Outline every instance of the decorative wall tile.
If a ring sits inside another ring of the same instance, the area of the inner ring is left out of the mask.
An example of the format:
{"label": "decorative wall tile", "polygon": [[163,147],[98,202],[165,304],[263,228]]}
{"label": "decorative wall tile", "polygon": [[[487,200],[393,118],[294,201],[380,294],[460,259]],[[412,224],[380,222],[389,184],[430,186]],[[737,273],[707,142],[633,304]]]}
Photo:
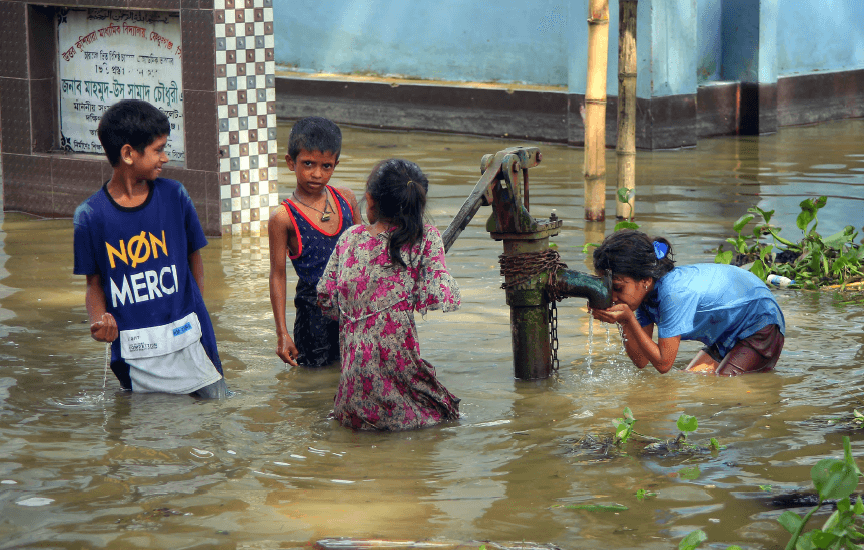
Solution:
{"label": "decorative wall tile", "polygon": [[225,152],[220,160],[220,171],[231,171],[229,184],[220,177],[223,234],[237,234],[246,231],[260,231],[262,221],[269,219],[270,206],[279,196],[271,191],[275,186],[277,170],[259,170],[270,165],[269,153],[277,151],[275,115],[271,118],[261,115],[268,113],[268,101],[275,99],[275,63],[268,65],[267,61],[272,59],[273,35],[272,1],[266,0],[214,0],[215,25],[214,34],[217,39],[216,63],[220,66],[216,74],[220,150]]}

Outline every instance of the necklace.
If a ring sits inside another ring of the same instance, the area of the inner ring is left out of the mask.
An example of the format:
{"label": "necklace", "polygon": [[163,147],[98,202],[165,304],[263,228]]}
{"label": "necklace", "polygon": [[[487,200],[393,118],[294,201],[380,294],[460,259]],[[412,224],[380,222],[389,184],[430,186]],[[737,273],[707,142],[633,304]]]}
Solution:
{"label": "necklace", "polygon": [[296,194],[292,192],[292,197],[298,202],[303,205],[322,214],[320,218],[320,222],[327,222],[330,218],[330,214],[334,212],[330,208],[329,201],[329,197],[325,195],[325,205],[323,211],[305,203],[297,198]]}

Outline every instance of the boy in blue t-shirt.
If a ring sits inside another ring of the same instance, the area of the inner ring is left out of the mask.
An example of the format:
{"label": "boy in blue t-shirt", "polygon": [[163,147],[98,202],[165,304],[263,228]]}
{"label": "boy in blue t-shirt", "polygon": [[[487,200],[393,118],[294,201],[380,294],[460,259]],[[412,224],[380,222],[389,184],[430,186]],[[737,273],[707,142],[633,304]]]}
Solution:
{"label": "boy in blue t-shirt", "polygon": [[188,394],[206,398],[224,398],[228,392],[223,376],[212,324],[202,297],[203,264],[199,250],[207,243],[191,199],[181,183],[159,177],[162,167],[168,160],[164,150],[170,130],[169,120],[161,111],[143,100],[123,100],[110,107],[103,115],[98,127],[98,137],[114,170],[111,180],[77,208],[74,217],[74,273],[86,276],[87,287],[85,301],[91,324],[91,336],[98,341],[112,342],[111,368],[123,388],[130,391]]}

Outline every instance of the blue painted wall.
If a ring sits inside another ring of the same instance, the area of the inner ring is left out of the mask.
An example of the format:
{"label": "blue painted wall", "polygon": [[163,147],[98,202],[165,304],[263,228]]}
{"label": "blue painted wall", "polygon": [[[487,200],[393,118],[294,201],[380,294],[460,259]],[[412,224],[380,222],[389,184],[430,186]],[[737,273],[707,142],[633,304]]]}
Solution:
{"label": "blue painted wall", "polygon": [[864,68],[864,3],[860,0],[776,0],[779,4],[777,19],[778,35],[777,62],[778,74],[782,76],[820,71],[841,70]]}
{"label": "blue painted wall", "polygon": [[274,11],[277,64],[308,71],[353,74],[397,75],[415,78],[462,81],[515,82],[539,85],[565,86],[567,82],[566,28],[568,4],[559,0],[533,0],[529,3],[513,0],[471,2],[455,0],[330,0],[323,2],[275,0]]}
{"label": "blue painted wall", "polygon": [[698,15],[697,28],[697,45],[698,49],[697,66],[697,80],[700,85],[705,82],[722,80],[721,74],[722,64],[722,5],[721,0],[697,0],[697,11]]}
{"label": "blue painted wall", "polygon": [[[584,93],[586,78],[588,0],[476,0],[330,0],[326,2],[275,0],[274,5],[277,65],[301,71],[407,77],[436,80],[495,82],[566,87],[572,93]],[[638,6],[638,97],[651,97],[695,93],[698,84],[716,80],[776,82],[776,77],[816,71],[864,68],[864,0],[640,0]],[[617,94],[617,59],[618,1],[610,0],[608,94]]]}

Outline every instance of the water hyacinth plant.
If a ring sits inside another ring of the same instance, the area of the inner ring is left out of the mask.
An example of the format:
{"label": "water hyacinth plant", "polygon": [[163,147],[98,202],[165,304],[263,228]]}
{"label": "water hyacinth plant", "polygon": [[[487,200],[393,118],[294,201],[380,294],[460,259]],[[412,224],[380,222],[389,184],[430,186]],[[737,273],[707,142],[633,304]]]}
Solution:
{"label": "water hyacinth plant", "polygon": [[[811,289],[834,285],[844,285],[864,280],[864,248],[855,242],[858,232],[850,225],[830,236],[824,238],[816,231],[818,224],[817,212],[827,204],[827,198],[823,196],[813,199],[805,199],[800,203],[801,211],[796,220],[796,225],[803,233],[803,237],[796,243],[779,234],[781,229],[770,224],[774,210],[766,211],[754,206],[732,225],[737,235],[726,239],[726,243],[733,245],[731,250],[724,250],[724,243],[718,247],[714,262],[744,266],[749,266],[749,270],[765,281],[771,273],[793,280],[790,286]],[[761,218],[749,232],[745,231],[745,227],[756,218]],[[772,243],[764,242],[770,237]]]}

